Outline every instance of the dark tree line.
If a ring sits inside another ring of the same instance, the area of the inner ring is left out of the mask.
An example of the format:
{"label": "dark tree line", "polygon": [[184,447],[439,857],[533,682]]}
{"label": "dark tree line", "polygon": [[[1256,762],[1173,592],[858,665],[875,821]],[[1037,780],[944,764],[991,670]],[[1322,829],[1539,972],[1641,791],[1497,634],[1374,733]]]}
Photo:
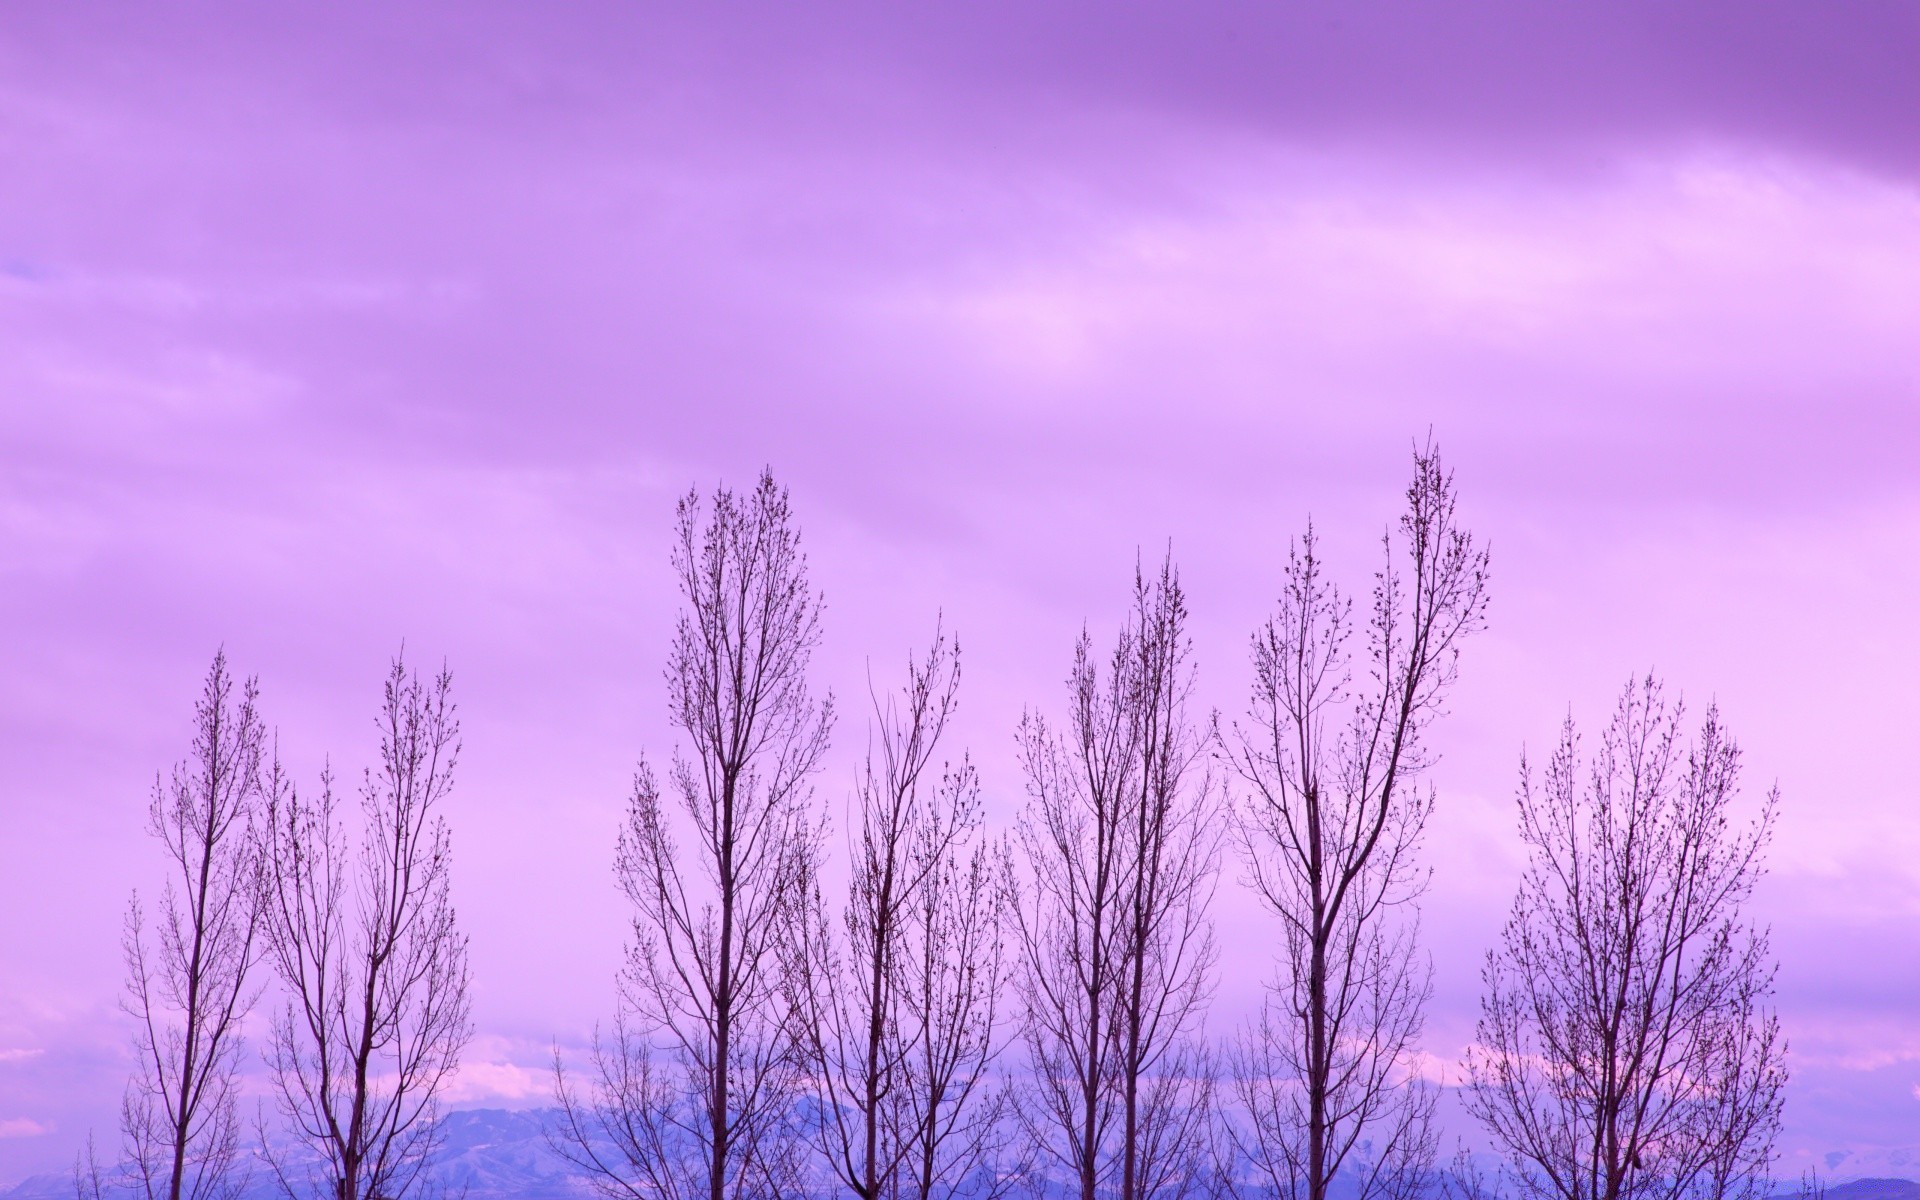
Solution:
{"label": "dark tree line", "polygon": [[[1508,1166],[1488,1177],[1463,1156],[1451,1174],[1436,1166],[1435,1085],[1417,1070],[1432,968],[1418,943],[1423,831],[1439,800],[1428,775],[1463,643],[1486,623],[1489,556],[1460,519],[1453,479],[1431,446],[1416,452],[1402,516],[1385,536],[1363,621],[1325,566],[1312,526],[1287,555],[1277,609],[1253,634],[1248,707],[1231,722],[1200,709],[1186,595],[1172,557],[1136,569],[1130,604],[1110,642],[1081,630],[1060,709],[1029,708],[1015,735],[1026,806],[1004,839],[985,828],[980,775],[949,730],[960,701],[961,650],[940,625],[895,688],[872,686],[866,753],[850,782],[839,834],[816,795],[835,708],[809,684],[823,617],[786,491],[765,473],[751,490],[682,498],[671,558],[682,602],[664,678],[677,744],[662,771],[641,759],[614,863],[633,918],[615,1017],[579,1066],[554,1053],[555,1148],[614,1200],[754,1200],[839,1195],[871,1200],[1239,1198],[1409,1200],[1442,1185],[1478,1198],[1512,1188],[1531,1200],[1753,1200],[1770,1172],[1784,1073],[1766,935],[1745,918],[1775,806],[1746,828],[1732,820],[1739,756],[1716,714],[1683,746],[1679,712],[1650,680],[1629,690],[1582,784],[1571,722],[1540,780],[1523,765],[1518,812],[1531,857],[1500,945],[1488,958],[1477,1044],[1466,1062],[1465,1101]],[[449,900],[450,840],[443,814],[461,741],[447,673],[423,681],[396,659],[382,692],[380,759],[345,807],[330,768],[304,793],[278,762],[251,681],[237,689],[219,657],[202,692],[190,758],[156,789],[149,820],[176,873],[154,935],[136,901],[125,939],[139,1062],[122,1111],[126,1176],[83,1162],[78,1181],[87,1200],[130,1182],[152,1200],[234,1200],[251,1170],[235,1100],[241,1025],[263,987],[276,996],[264,1052],[277,1121],[258,1130],[264,1166],[290,1200],[400,1200],[432,1191],[440,1102],[469,1034],[466,949]],[[1229,864],[1271,917],[1270,945],[1233,963],[1273,972],[1261,1010],[1237,1031],[1205,1026],[1221,956],[1209,910]]]}

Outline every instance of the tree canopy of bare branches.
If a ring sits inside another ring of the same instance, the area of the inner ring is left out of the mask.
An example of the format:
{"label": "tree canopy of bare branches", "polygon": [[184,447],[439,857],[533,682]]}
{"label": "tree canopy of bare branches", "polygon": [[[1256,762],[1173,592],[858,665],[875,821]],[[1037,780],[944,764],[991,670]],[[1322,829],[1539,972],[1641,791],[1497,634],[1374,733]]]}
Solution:
{"label": "tree canopy of bare branches", "polygon": [[1006,847],[987,844],[979,835],[977,783],[969,768],[964,779],[946,778],[941,785],[954,804],[941,821],[929,821],[910,850],[922,881],[909,914],[901,1002],[908,1039],[900,1110],[907,1153],[901,1193],[912,1200],[995,1200],[1029,1177],[1032,1155],[1013,1139],[1010,1085],[995,1082],[990,1071],[1002,1048],[1002,989],[1007,985],[1006,936],[1010,895],[1004,888]]}
{"label": "tree canopy of bare branches", "polygon": [[1575,728],[1570,718],[1540,780],[1523,765],[1518,801],[1521,831],[1531,855],[1498,949],[1488,954],[1476,1050],[1469,1056],[1468,1106],[1512,1161],[1521,1193],[1546,1200],[1746,1200],[1766,1194],[1785,1081],[1785,1048],[1770,1001],[1774,971],[1765,936],[1741,911],[1759,878],[1778,800],[1772,792],[1750,825],[1735,822],[1740,751],[1711,708],[1694,742],[1682,745],[1683,709],[1650,677],[1627,688],[1582,783]]}
{"label": "tree canopy of bare branches", "polygon": [[1231,1053],[1236,1119],[1228,1123],[1235,1189],[1293,1200],[1324,1200],[1337,1172],[1356,1168],[1359,1200],[1403,1196],[1419,1182],[1432,1157],[1432,1092],[1408,1078],[1408,1060],[1421,1031],[1431,969],[1417,953],[1414,902],[1426,882],[1416,852],[1434,797],[1416,781],[1430,760],[1423,739],[1455,677],[1460,642],[1484,623],[1488,556],[1457,523],[1452,481],[1432,446],[1417,453],[1397,538],[1383,536],[1384,563],[1375,577],[1360,681],[1355,679],[1351,602],[1325,577],[1312,528],[1290,555],[1278,610],[1252,637],[1254,681],[1247,718],[1220,739],[1225,757],[1242,785],[1238,824],[1247,872],[1262,902],[1281,924],[1280,962],[1262,1012]]}
{"label": "tree canopy of bare branches", "polygon": [[[122,1102],[121,1123],[125,1151],[145,1200],[234,1200],[245,1188],[247,1173],[240,1165],[240,1122],[235,1101],[243,1023],[255,997],[247,978],[258,957],[259,893],[253,842],[259,817],[264,734],[254,679],[236,689],[223,652],[216,654],[195,707],[192,749],[166,780],[156,779],[148,814],[148,831],[166,846],[171,877],[163,892],[154,936],[150,938],[137,894],[130,906],[123,941],[128,977],[124,1007],[137,1021],[137,1065]],[[101,1179],[96,1165],[81,1187],[99,1195]]]}
{"label": "tree canopy of bare branches", "polygon": [[1215,877],[1219,840],[1214,789],[1199,768],[1205,742],[1187,710],[1193,679],[1184,596],[1169,557],[1154,578],[1137,571],[1133,608],[1102,676],[1089,636],[1082,633],[1069,679],[1070,709],[1062,732],[1030,712],[1021,725],[1019,745],[1030,801],[1018,835],[1028,861],[1030,903],[1017,906],[1018,978],[1034,1086],[1023,1104],[1024,1122],[1083,1200],[1108,1192],[1129,1200],[1182,1194],[1194,1187],[1210,1112],[1210,1074],[1196,1040],[1215,950],[1207,910]]}
{"label": "tree canopy of bare branches", "polygon": [[[765,472],[745,497],[719,488],[704,526],[697,492],[680,500],[673,562],[684,600],[666,672],[671,720],[686,736],[689,755],[675,753],[666,791],[643,760],[619,844],[616,874],[635,911],[633,943],[621,981],[620,1012],[611,1041],[595,1043],[593,1091],[583,1096],[569,1081],[556,1054],[555,1085],[564,1125],[555,1147],[588,1170],[608,1195],[670,1200],[758,1200],[790,1191],[805,1164],[792,1101],[798,1091],[797,1060],[779,944],[801,919],[815,837],[809,818],[809,781],[827,744],[832,705],[809,694],[806,669],[819,639],[820,605],[811,591],[786,492]],[[691,853],[673,834],[673,806],[692,835]]]}
{"label": "tree canopy of bare branches", "polygon": [[286,1152],[269,1144],[269,1159],[286,1194],[330,1200],[400,1200],[430,1189],[427,1173],[438,1144],[438,1099],[470,1035],[466,938],[457,928],[449,891],[452,846],[441,807],[451,789],[461,738],[447,671],[425,682],[396,658],[384,683],[379,766],[362,776],[358,851],[353,853],[330,769],[323,773],[318,801],[304,798],[274,763],[268,774],[268,817],[263,848],[268,945],[288,1002],[273,1023],[268,1053],[274,1096],[288,1133],[321,1162],[321,1178],[309,1178]]}
{"label": "tree canopy of bare branches", "polygon": [[812,1134],[834,1177],[859,1199],[997,1196],[1017,1173],[1004,1170],[1006,1092],[991,1079],[1002,976],[1003,902],[989,848],[981,841],[977,772],[966,758],[931,778],[937,746],[956,704],[960,672],[958,647],[938,632],[924,661],[912,662],[900,696],[875,697],[869,747],[857,785],[850,841],[852,873],[838,934],[816,887],[795,948],[796,1030],[807,1074],[814,1082]]}

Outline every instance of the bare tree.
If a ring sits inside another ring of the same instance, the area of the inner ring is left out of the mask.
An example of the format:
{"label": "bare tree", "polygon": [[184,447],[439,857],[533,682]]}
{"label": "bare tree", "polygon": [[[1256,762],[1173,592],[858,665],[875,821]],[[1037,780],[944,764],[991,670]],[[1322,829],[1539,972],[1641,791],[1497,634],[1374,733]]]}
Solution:
{"label": "bare tree", "polygon": [[585,1097],[571,1084],[556,1053],[554,1082],[563,1125],[555,1148],[590,1172],[607,1195],[686,1200],[754,1200],[786,1194],[797,1182],[803,1143],[795,1125],[797,1057],[779,944],[799,922],[815,838],[808,819],[809,780],[827,743],[832,701],[817,702],[807,691],[807,666],[819,637],[820,603],[812,596],[786,492],[766,473],[744,498],[719,488],[703,530],[697,492],[680,500],[674,562],[684,600],[666,673],[671,719],[687,736],[692,757],[675,754],[669,782],[694,836],[695,853],[685,854],[669,830],[669,800],[643,760],[619,846],[616,874],[635,911],[635,938],[621,982],[621,1009],[611,1041],[595,1040],[595,1089]]}
{"label": "bare tree", "polygon": [[1031,802],[1019,836],[1029,864],[1031,905],[1018,906],[1019,987],[1027,1010],[1026,1040],[1035,1079],[1024,1113],[1031,1134],[1068,1173],[1082,1200],[1114,1187],[1123,1200],[1180,1194],[1193,1184],[1210,1092],[1204,1058],[1195,1043],[1215,951],[1207,912],[1219,845],[1212,789],[1194,770],[1203,743],[1186,712],[1193,679],[1184,598],[1169,558],[1153,580],[1136,571],[1135,602],[1103,680],[1084,632],[1069,681],[1071,704],[1064,737],[1033,713],[1023,720],[1019,741]]}
{"label": "bare tree", "polygon": [[[169,779],[156,779],[148,812],[148,832],[164,844],[173,878],[164,889],[152,938],[137,893],[129,907],[122,944],[129,977],[123,1006],[136,1021],[137,1065],[122,1101],[121,1130],[133,1180],[148,1200],[232,1200],[244,1190],[248,1173],[241,1167],[236,1091],[243,1024],[256,995],[247,982],[258,955],[259,893],[252,843],[258,821],[264,734],[255,679],[236,688],[223,651],[216,654],[196,703],[191,755],[175,766]],[[81,1195],[99,1197],[104,1184],[90,1145],[87,1159],[76,1173]]]}
{"label": "bare tree", "polygon": [[1358,1200],[1409,1195],[1431,1164],[1433,1093],[1408,1076],[1430,989],[1430,966],[1416,951],[1417,917],[1412,905],[1427,881],[1416,854],[1434,796],[1416,782],[1431,758],[1423,739],[1455,677],[1459,642],[1484,623],[1488,557],[1456,523],[1452,480],[1431,445],[1417,453],[1398,540],[1383,535],[1384,564],[1375,576],[1365,647],[1366,679],[1355,683],[1350,601],[1324,576],[1312,527],[1290,555],[1278,610],[1253,637],[1254,684],[1247,720],[1221,739],[1224,755],[1244,786],[1238,823],[1247,871],[1263,904],[1282,924],[1281,961],[1260,1015],[1233,1050],[1232,1085],[1240,1119],[1227,1124],[1236,1190],[1297,1200],[1323,1200],[1340,1170],[1357,1169]]}
{"label": "bare tree", "polygon": [[[907,1150],[901,1193],[913,1200],[995,1200],[1030,1177],[1033,1155],[1014,1139],[1012,1084],[989,1073],[1002,1048],[1000,995],[1009,980],[1005,943],[1011,894],[1004,888],[1008,856],[1005,842],[990,845],[973,835],[950,837],[940,822],[929,822],[911,851],[925,877],[910,912],[902,1003],[911,1040],[905,1056],[901,1111]],[[977,779],[968,767],[965,780],[944,779],[942,791],[960,798],[949,811],[948,824],[978,829]]]}
{"label": "bare tree", "polygon": [[790,973],[795,988],[796,1034],[815,1093],[810,1125],[818,1147],[837,1180],[861,1200],[890,1196],[971,1195],[994,1186],[978,1174],[991,1168],[996,1094],[985,1075],[996,1048],[993,1029],[1000,969],[998,895],[984,846],[977,845],[980,823],[977,774],[967,759],[928,779],[938,744],[955,707],[960,674],[958,647],[938,632],[924,662],[911,662],[902,696],[875,697],[869,749],[857,786],[851,880],[837,935],[816,884],[795,944],[799,955]]}
{"label": "bare tree", "polygon": [[[1110,1173],[1109,1142],[1115,1105],[1112,1018],[1118,984],[1118,930],[1123,894],[1120,799],[1131,764],[1129,719],[1116,687],[1102,687],[1089,636],[1082,632],[1069,681],[1071,707],[1064,739],[1041,717],[1029,711],[1018,733],[1030,804],[1018,832],[1028,871],[1026,902],[1015,906],[1019,989],[1025,1016],[1024,1036],[1032,1069],[1032,1094],[1023,1097],[1022,1116],[1030,1137],[1069,1175],[1080,1200],[1093,1200]],[[1124,638],[1114,668],[1121,671],[1129,648]]]}
{"label": "bare tree", "polygon": [[1468,1057],[1467,1105],[1513,1162],[1515,1182],[1524,1196],[1570,1200],[1630,1200],[1687,1197],[1746,1200],[1766,1194],[1785,1081],[1785,1046],[1770,1004],[1774,971],[1765,934],[1741,912],[1760,876],[1779,798],[1770,792],[1752,824],[1735,822],[1740,751],[1710,708],[1695,742],[1681,745],[1682,704],[1668,705],[1652,677],[1627,687],[1582,787],[1577,738],[1570,718],[1538,786],[1523,760],[1519,798],[1520,831],[1531,853],[1499,948],[1488,955],[1476,1048]]}
{"label": "bare tree", "polygon": [[1120,1197],[1129,1200],[1190,1194],[1201,1186],[1201,1162],[1212,1114],[1212,1066],[1195,1038],[1209,992],[1208,972],[1216,954],[1207,910],[1212,894],[1223,827],[1217,793],[1200,766],[1206,740],[1187,712],[1194,680],[1184,596],[1169,555],[1151,582],[1136,575],[1135,648],[1130,693],[1135,716],[1138,772],[1125,814],[1125,900],[1121,928],[1122,989],[1119,997]]}
{"label": "bare tree", "polygon": [[351,852],[330,768],[323,773],[317,802],[302,797],[275,762],[268,773],[268,818],[263,850],[270,956],[289,999],[273,1023],[268,1058],[276,1103],[290,1135],[321,1163],[319,1179],[295,1166],[293,1157],[269,1143],[268,1160],[289,1197],[310,1194],[329,1200],[397,1200],[430,1189],[426,1172],[439,1145],[438,1100],[470,1035],[466,937],[458,931],[449,892],[450,838],[440,807],[450,791],[461,738],[447,670],[425,683],[396,657],[384,684],[379,767],[362,777],[358,852]]}

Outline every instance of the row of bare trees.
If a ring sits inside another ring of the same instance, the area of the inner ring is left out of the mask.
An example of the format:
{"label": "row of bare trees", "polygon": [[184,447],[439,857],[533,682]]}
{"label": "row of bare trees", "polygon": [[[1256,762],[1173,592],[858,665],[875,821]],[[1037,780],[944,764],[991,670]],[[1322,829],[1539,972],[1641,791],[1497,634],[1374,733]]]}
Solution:
{"label": "row of bare trees", "polygon": [[[331,767],[322,770],[316,792],[303,792],[285,771],[260,713],[257,681],[236,684],[223,653],[216,655],[196,706],[190,755],[155,785],[147,824],[165,846],[171,871],[153,928],[136,893],[122,939],[129,977],[123,1006],[136,1019],[138,1062],[121,1105],[124,1167],[103,1170],[91,1146],[75,1174],[81,1200],[98,1200],[129,1188],[146,1200],[236,1200],[261,1162],[290,1200],[388,1200],[418,1192],[437,1145],[438,1101],[469,1035],[466,948],[449,896],[450,838],[442,811],[461,741],[447,672],[425,681],[396,658],[384,683],[378,764],[361,775],[356,830],[343,812]],[[238,1096],[244,1022],[264,991],[263,962],[277,985],[264,1056],[279,1124],[259,1118],[258,1152],[243,1144]]]}
{"label": "row of bare trees", "polygon": [[[828,869],[831,833],[814,793],[835,710],[808,682],[823,617],[786,493],[765,473],[750,492],[681,500],[672,560],[683,600],[666,672],[669,714],[682,739],[661,771],[642,759],[617,847],[616,875],[634,913],[617,1014],[582,1066],[554,1057],[554,1145],[614,1200],[758,1200],[839,1193],[865,1200],[993,1200],[1016,1193],[1140,1200],[1206,1195],[1248,1200],[1404,1200],[1437,1187],[1561,1200],[1744,1199],[1767,1175],[1784,1077],[1765,935],[1743,919],[1773,815],[1733,824],[1739,755],[1713,713],[1692,747],[1652,681],[1629,690],[1582,789],[1571,723],[1540,787],[1522,767],[1521,832],[1532,856],[1500,947],[1488,957],[1482,1019],[1460,1083],[1505,1167],[1437,1169],[1436,1084],[1420,1054],[1432,968],[1418,941],[1435,722],[1444,715],[1463,643],[1486,622],[1488,554],[1460,524],[1452,479],[1431,447],[1417,452],[1400,522],[1385,535],[1363,623],[1327,573],[1311,526],[1289,554],[1278,609],[1252,636],[1252,690],[1238,720],[1199,711],[1186,599],[1173,561],[1136,569],[1131,605],[1109,649],[1080,634],[1060,714],[1030,709],[1015,739],[1027,805],[1007,837],[988,834],[975,766],[947,742],[962,679],[960,645],[939,626],[896,690],[871,686],[866,749],[845,809],[845,880]],[[173,791],[209,832],[171,835],[194,915],[167,928],[205,931],[206,964],[177,932],[162,941],[170,997],[187,995],[184,1041],[161,1041],[137,909],[128,942],[144,1055],[123,1122],[142,1180],[172,1180],[168,1200],[227,1200],[239,1141],[231,1091],[249,965],[266,957],[289,998],[266,1049],[285,1129],[325,1170],[302,1179],[282,1152],[266,1159],[289,1196],[330,1188],[340,1200],[395,1200],[419,1192],[435,1141],[436,1098],[467,1034],[464,947],[447,902],[444,799],[459,743],[445,676],[425,685],[396,663],[384,699],[382,767],[363,782],[359,856],[349,856],[329,773],[307,802],[266,752],[250,683],[232,715],[219,660],[201,709],[202,746]],[[1222,1040],[1203,1025],[1221,958],[1209,906],[1233,864],[1272,918],[1271,980],[1255,1019]]]}
{"label": "row of bare trees", "polygon": [[[1131,1200],[1199,1194],[1325,1200],[1341,1184],[1359,1200],[1401,1200],[1436,1184],[1435,1087],[1417,1061],[1432,968],[1417,944],[1422,834],[1433,807],[1431,732],[1456,678],[1461,644],[1485,624],[1488,555],[1459,523],[1452,480],[1431,447],[1418,453],[1400,525],[1386,537],[1363,626],[1325,572],[1311,528],[1289,558],[1279,609],[1252,638],[1253,691],[1240,721],[1197,712],[1185,597],[1171,561],[1136,575],[1132,607],[1109,651],[1080,636],[1061,717],[1030,710],[1016,736],[1028,802],[1009,839],[986,838],[972,764],[939,749],[958,699],[959,647],[939,631],[898,694],[874,694],[866,756],[849,805],[845,898],[828,899],[811,786],[832,713],[805,685],[821,619],[785,494],[767,475],[751,493],[681,501],[675,557],[685,603],[667,676],[672,714],[688,745],[670,772],[678,836],[652,772],[642,766],[617,866],[636,915],[619,1016],[582,1081],[554,1060],[563,1131],[556,1144],[614,1197],[1000,1196],[1021,1188]],[[1465,1171],[1457,1183],[1584,1200],[1646,1194],[1726,1196],[1765,1177],[1782,1078],[1764,938],[1740,923],[1768,823],[1729,833],[1737,756],[1711,716],[1684,786],[1668,786],[1677,720],[1643,689],[1623,702],[1594,791],[1616,799],[1574,820],[1571,740],[1557,757],[1549,800],[1522,784],[1522,832],[1535,854],[1502,948],[1488,959],[1485,1012],[1465,1080],[1470,1107],[1515,1166],[1496,1181]],[[1229,847],[1277,926],[1274,976],[1259,1017],[1220,1048],[1201,1027],[1219,955],[1208,910]],[[1612,746],[1646,741],[1650,723],[1665,731],[1628,769]]]}

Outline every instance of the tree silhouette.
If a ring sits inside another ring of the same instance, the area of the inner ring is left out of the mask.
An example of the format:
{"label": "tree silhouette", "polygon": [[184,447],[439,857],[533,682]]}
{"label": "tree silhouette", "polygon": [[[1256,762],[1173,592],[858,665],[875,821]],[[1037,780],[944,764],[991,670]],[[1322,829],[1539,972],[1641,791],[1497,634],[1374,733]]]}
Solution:
{"label": "tree silhouette", "polygon": [[[832,704],[809,695],[806,670],[819,637],[820,605],[811,592],[786,492],[766,472],[743,498],[719,488],[703,528],[697,492],[680,500],[673,562],[684,600],[666,673],[671,718],[687,738],[688,758],[675,754],[665,790],[644,759],[639,769],[615,870],[634,911],[634,940],[621,981],[621,1008],[611,1040],[595,1039],[593,1091],[583,1096],[570,1082],[556,1052],[555,1087],[563,1125],[555,1149],[586,1170],[607,1195],[686,1200],[757,1200],[789,1191],[804,1166],[793,1103],[799,1091],[798,1058],[780,946],[800,920],[815,838],[808,817],[809,781],[827,744]],[[693,836],[687,849],[669,830],[675,805]]]}
{"label": "tree silhouette", "polygon": [[1667,705],[1660,685],[1650,677],[1626,689],[1582,784],[1576,731],[1570,717],[1543,776],[1537,782],[1523,761],[1519,800],[1520,830],[1531,855],[1499,947],[1487,957],[1476,1049],[1469,1055],[1467,1105],[1514,1164],[1513,1180],[1523,1195],[1560,1200],[1746,1200],[1766,1194],[1785,1081],[1784,1044],[1770,1001],[1774,972],[1765,934],[1741,911],[1760,877],[1777,806],[1777,792],[1770,793],[1753,823],[1735,823],[1740,752],[1711,707],[1694,742],[1681,745],[1682,704]]}
{"label": "tree silhouette", "polygon": [[379,766],[362,776],[358,849],[352,851],[330,768],[323,773],[318,800],[304,798],[274,762],[267,775],[268,815],[263,849],[268,945],[288,1002],[273,1023],[267,1056],[276,1103],[289,1131],[321,1164],[317,1178],[269,1141],[267,1157],[284,1192],[327,1200],[398,1200],[431,1188],[427,1172],[439,1144],[439,1098],[470,1035],[466,936],[459,931],[449,893],[452,844],[440,807],[450,792],[461,742],[448,671],[425,682],[396,657],[384,683]]}
{"label": "tree silhouette", "polygon": [[981,841],[977,773],[965,757],[933,778],[935,751],[956,704],[960,671],[958,646],[938,633],[924,660],[909,663],[907,683],[898,696],[875,697],[869,748],[856,789],[848,895],[839,922],[832,921],[816,885],[796,941],[796,1032],[814,1095],[810,1128],[834,1177],[860,1200],[999,1195],[1018,1173],[1004,1171],[1006,1092],[987,1073],[997,1049],[1003,906],[990,848]]}
{"label": "tree silhouette", "polygon": [[1375,578],[1364,652],[1365,678],[1356,682],[1350,603],[1325,577],[1312,527],[1290,555],[1278,610],[1253,637],[1254,684],[1247,718],[1220,739],[1224,754],[1242,785],[1239,826],[1244,862],[1260,900],[1282,925],[1280,966],[1261,1013],[1232,1051],[1231,1086],[1241,1118],[1226,1125],[1232,1156],[1251,1173],[1228,1172],[1233,1190],[1296,1200],[1323,1200],[1340,1170],[1356,1167],[1359,1200],[1406,1196],[1419,1187],[1433,1153],[1432,1092],[1409,1077],[1408,1060],[1421,1031],[1431,969],[1417,953],[1414,901],[1426,882],[1416,852],[1434,797],[1417,782],[1430,757],[1422,740],[1455,677],[1459,643],[1484,623],[1488,557],[1457,524],[1452,480],[1432,445],[1417,453],[1398,538],[1382,537],[1385,561]]}
{"label": "tree silhouette", "polygon": [[1080,638],[1069,683],[1070,708],[1062,733],[1032,712],[1023,720],[1018,741],[1030,799],[1018,836],[1027,863],[1026,902],[1017,906],[1018,979],[1034,1081],[1021,1107],[1028,1134],[1067,1174],[1074,1193],[1086,1200],[1111,1187],[1125,1200],[1181,1194],[1195,1186],[1205,1146],[1211,1099],[1209,1065],[1196,1040],[1215,950],[1206,909],[1212,893],[1220,831],[1213,789],[1198,767],[1205,741],[1187,712],[1192,679],[1184,597],[1170,558],[1151,579],[1137,571],[1133,607],[1102,675],[1086,633]]}
{"label": "tree silhouette", "polygon": [[[249,1173],[242,1165],[236,1099],[242,1027],[256,995],[247,980],[261,950],[259,878],[252,844],[260,817],[264,728],[258,712],[258,683],[250,678],[236,690],[223,650],[215,655],[195,708],[191,754],[166,779],[156,779],[148,814],[148,832],[165,845],[172,876],[163,892],[152,934],[137,894],[130,905],[122,943],[128,974],[124,1007],[137,1020],[137,1064],[120,1108],[123,1143],[135,1182],[148,1200],[233,1200],[244,1191]],[[104,1177],[90,1152],[75,1173],[82,1197],[100,1197]]]}

